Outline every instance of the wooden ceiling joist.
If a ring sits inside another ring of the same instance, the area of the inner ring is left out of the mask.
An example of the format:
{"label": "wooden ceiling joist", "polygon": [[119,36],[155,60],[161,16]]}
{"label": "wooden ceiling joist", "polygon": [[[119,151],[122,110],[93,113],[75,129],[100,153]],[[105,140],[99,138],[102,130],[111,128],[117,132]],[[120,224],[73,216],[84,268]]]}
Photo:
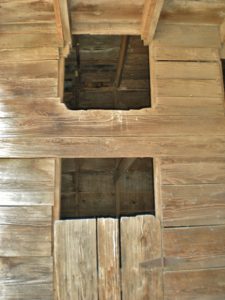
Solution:
{"label": "wooden ceiling joist", "polygon": [[119,163],[115,171],[114,182],[116,183],[119,179],[123,173],[127,172],[133,165],[135,162],[137,158],[122,158]]}
{"label": "wooden ceiling joist", "polygon": [[146,0],[145,3],[142,19],[141,32],[141,36],[144,43],[146,45],[150,44],[154,37],[154,36],[162,8],[163,8],[164,0]]}
{"label": "wooden ceiling joist", "polygon": [[121,39],[120,51],[118,63],[117,68],[114,84],[114,85],[117,89],[119,87],[121,82],[122,76],[124,65],[126,59],[126,55],[129,41],[129,37],[127,36],[122,36]]}

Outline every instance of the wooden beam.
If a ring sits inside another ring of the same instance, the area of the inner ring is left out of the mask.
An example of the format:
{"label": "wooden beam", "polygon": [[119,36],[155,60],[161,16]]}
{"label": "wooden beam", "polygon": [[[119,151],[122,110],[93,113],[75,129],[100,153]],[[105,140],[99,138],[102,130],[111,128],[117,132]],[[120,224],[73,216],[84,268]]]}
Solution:
{"label": "wooden beam", "polygon": [[129,37],[126,35],[121,37],[121,41],[119,57],[116,74],[115,78],[114,85],[116,88],[119,88],[121,82],[123,70],[124,68],[124,64],[126,59],[126,55],[129,41]]}
{"label": "wooden beam", "polygon": [[142,19],[141,32],[141,36],[144,41],[145,46],[146,45],[150,44],[154,37],[154,36],[158,22],[160,15],[164,2],[164,0],[145,0],[145,2]]}
{"label": "wooden beam", "polygon": [[220,28],[221,41],[222,45],[221,52],[221,58],[224,59],[225,59],[225,18],[224,21],[221,25]]}
{"label": "wooden beam", "polygon": [[72,43],[71,32],[70,28],[69,13],[68,4],[67,0],[64,1],[54,0],[54,8],[56,21],[56,25],[59,38],[60,41],[63,41],[64,49],[65,49],[64,54],[65,58],[69,53],[69,48],[71,47]]}

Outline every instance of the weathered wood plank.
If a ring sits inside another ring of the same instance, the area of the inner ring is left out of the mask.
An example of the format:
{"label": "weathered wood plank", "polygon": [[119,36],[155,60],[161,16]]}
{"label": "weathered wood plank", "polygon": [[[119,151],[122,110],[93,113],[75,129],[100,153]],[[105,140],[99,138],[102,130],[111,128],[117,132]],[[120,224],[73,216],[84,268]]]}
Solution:
{"label": "weathered wood plank", "polygon": [[153,56],[154,59],[160,61],[219,61],[220,57],[219,50],[215,48],[197,48],[191,47],[193,48],[187,47],[189,48],[169,47],[158,47],[154,44],[154,40],[151,48],[151,52]]}
{"label": "weathered wood plank", "polygon": [[98,271],[99,299],[102,300],[108,299],[109,300],[120,300],[120,280],[119,251],[119,225],[117,219],[98,219],[97,222],[98,248]]}
{"label": "weathered wood plank", "polygon": [[35,48],[31,48],[11,49],[1,49],[0,52],[0,62],[12,62],[31,61],[35,61],[40,60],[38,61],[47,60],[57,60],[59,57],[59,53],[58,49],[54,48],[40,47],[42,48],[39,47]]}
{"label": "weathered wood plank", "polygon": [[1,207],[0,208],[0,224],[3,225],[12,225],[33,226],[51,226],[52,222],[52,207],[48,206],[36,206],[20,207],[16,206],[12,207],[7,207],[3,206]]}
{"label": "weathered wood plank", "polygon": [[0,239],[1,241],[0,256],[4,257],[27,256],[51,256],[51,226],[47,227],[34,226],[0,225]]}
{"label": "weathered wood plank", "polygon": [[84,220],[66,221],[57,221],[55,224],[55,257],[56,279],[57,296],[59,300],[90,299],[97,299],[97,264],[96,241],[96,220],[92,219],[82,219]]}
{"label": "weathered wood plank", "polygon": [[[0,157],[24,158],[36,156],[45,158],[48,157],[74,158],[75,157],[79,158],[124,157],[152,157],[156,156],[161,157],[175,156],[184,157],[219,157],[223,158],[225,150],[225,138],[222,136],[215,137],[197,136],[190,135],[185,137],[181,136],[155,137],[127,137],[105,137],[104,139],[99,137],[62,137],[22,138],[0,138]],[[130,152],[126,152],[128,148]]]}
{"label": "weathered wood plank", "polygon": [[219,97],[223,97],[224,95],[224,91],[220,82],[221,81],[215,80],[203,80],[205,79],[200,80],[200,79],[196,80],[192,79],[188,80],[182,79],[158,79],[156,82],[155,90],[156,92],[156,96],[161,97],[215,97],[213,98]]}
{"label": "weathered wood plank", "polygon": [[155,104],[154,108],[157,114],[162,115],[170,115],[197,116],[195,115],[203,116],[205,115],[224,116],[224,99],[222,96],[217,98],[213,98],[203,97],[205,98],[197,97],[155,97]]}
{"label": "weathered wood plank", "polygon": [[164,229],[163,234],[163,249],[165,260],[164,265],[169,268],[178,270],[179,269],[201,269],[221,267],[225,267],[225,239],[223,238],[225,234],[225,226],[200,226],[202,227],[184,228],[170,228]]}
{"label": "weathered wood plank", "polygon": [[206,158],[208,159],[190,158],[166,158],[161,160],[161,184],[166,185],[178,185],[203,184],[207,183],[213,184],[211,183],[221,184],[225,184],[225,158],[218,159]]}
{"label": "weathered wood plank", "polygon": [[215,268],[217,269],[199,270],[188,271],[166,272],[164,274],[164,300],[172,300],[176,299],[189,300],[197,299],[206,300],[221,300],[225,298],[225,268]]}
{"label": "weathered wood plank", "polygon": [[[38,286],[43,284],[47,284],[51,285],[52,283],[53,261],[51,257],[14,257],[12,258],[0,258],[0,286],[3,290],[6,287],[24,286],[25,289],[29,289],[29,285],[36,285]],[[14,296],[17,300],[16,294]]]}
{"label": "weathered wood plank", "polygon": [[3,24],[7,24],[32,23],[37,23],[35,22],[41,23],[52,22],[54,21],[54,17],[53,2],[50,0],[29,0],[25,1],[21,0],[14,1],[6,0],[1,2],[0,23]]}
{"label": "weathered wood plank", "polygon": [[203,185],[172,186],[168,185],[166,186],[162,186],[161,194],[163,206],[163,220],[164,226],[183,226],[196,225],[219,224],[225,224],[225,205],[224,201],[225,193],[225,184],[201,184]]}
{"label": "weathered wood plank", "polygon": [[[123,300],[148,299],[150,294],[152,299],[162,299],[161,290],[162,292],[160,267],[161,265],[161,248],[160,225],[159,221],[152,216],[137,216],[139,217],[125,218],[121,218],[121,252],[122,274],[122,284]],[[152,265],[155,260],[159,263],[157,265],[158,269],[152,270]]]}
{"label": "weathered wood plank", "polygon": [[212,79],[210,80],[216,79],[220,79],[221,77],[221,73],[220,64],[215,62],[177,62],[171,61],[173,62],[156,62],[154,68],[155,72],[154,73],[156,79],[183,79],[187,80],[194,79],[207,79],[205,80]]}
{"label": "weathered wood plank", "polygon": [[[1,129],[0,138],[18,137],[24,137],[35,138],[40,137],[45,138],[50,137],[55,138],[62,137],[96,137],[103,136],[120,137],[124,136],[129,137],[143,136],[148,137],[187,136],[199,135],[210,136],[217,136],[224,135],[225,127],[225,119],[222,117],[209,117],[207,116],[199,118],[198,116],[169,116],[165,117],[159,115],[141,114],[137,116],[135,113],[131,115],[115,114],[98,114],[96,110],[93,115],[89,114],[81,114],[77,113],[65,115],[61,117],[49,117],[45,116],[37,118],[30,116],[22,118],[0,118],[0,125]],[[183,85],[183,90],[178,81],[174,84],[179,88],[177,91],[172,89],[174,85],[168,85],[173,80],[169,80],[166,87],[162,82],[159,90],[159,94],[165,95],[167,91],[176,94],[187,94],[187,96],[191,94],[191,90],[188,90],[188,87]],[[213,94],[213,90],[209,90],[214,84],[207,85],[203,80],[201,87],[203,91],[205,86],[205,94],[208,92]],[[195,90],[196,94],[201,95],[199,84],[193,81],[191,85]]]}
{"label": "weathered wood plank", "polygon": [[218,26],[204,25],[171,24],[163,24],[163,22],[159,22],[156,31],[154,43],[155,46],[178,47],[205,48],[209,47],[210,48],[219,48],[221,43],[220,38],[219,30]]}

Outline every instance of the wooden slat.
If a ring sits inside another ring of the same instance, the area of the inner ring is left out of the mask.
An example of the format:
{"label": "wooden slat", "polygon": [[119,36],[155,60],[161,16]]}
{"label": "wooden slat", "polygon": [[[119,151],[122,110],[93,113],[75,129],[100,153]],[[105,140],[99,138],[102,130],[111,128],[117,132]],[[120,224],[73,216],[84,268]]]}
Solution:
{"label": "wooden slat", "polygon": [[225,184],[203,184],[201,185],[173,186],[163,186],[161,194],[163,206],[163,218],[164,226],[184,226],[195,225],[218,224],[225,224],[225,205],[224,201],[225,193]]}
{"label": "wooden slat", "polygon": [[30,284],[29,287],[22,285],[15,285],[0,287],[0,300],[10,300],[14,299],[21,300],[31,300],[29,299],[41,300],[45,299],[46,300],[52,300],[53,298],[53,294],[52,289],[53,291],[53,285],[48,283],[44,284],[38,285]]}
{"label": "wooden slat", "polygon": [[159,79],[182,79],[182,78],[186,80],[193,79],[220,79],[221,75],[221,73],[220,64],[215,62],[177,62],[171,61],[173,62],[156,62],[155,65],[155,69],[154,67],[155,72],[154,75]]}
{"label": "wooden slat", "polygon": [[187,97],[155,97],[155,105],[154,107],[157,114],[164,115],[178,115],[197,116],[195,115],[203,116],[205,115],[224,116],[224,98],[222,97],[213,98],[203,97],[204,98],[198,97]]}
{"label": "wooden slat", "polygon": [[58,49],[54,48],[51,48],[43,47],[41,48],[31,48],[11,49],[1,49],[0,52],[0,62],[14,62],[29,61],[33,61],[40,60],[38,61],[47,60],[57,60],[59,57]]}
{"label": "wooden slat", "polygon": [[[121,252],[122,274],[122,284],[123,298],[124,300],[147,299],[151,294],[151,299],[161,299],[161,293],[162,289],[160,268],[161,264],[161,249],[160,226],[159,222],[152,216],[137,216],[139,217],[125,218],[121,218]],[[152,270],[152,265],[155,260],[158,262],[158,269]]]}
{"label": "wooden slat", "polygon": [[14,225],[18,224],[24,226],[51,226],[52,222],[52,208],[49,206],[39,206],[17,207],[7,207],[4,206],[0,207],[0,224],[3,225]]}
{"label": "wooden slat", "polygon": [[159,22],[156,32],[154,44],[156,46],[182,47],[207,48],[207,47],[212,48],[220,48],[220,37],[219,30],[218,26],[202,25],[172,24],[164,24],[161,22]]}
{"label": "wooden slat", "polygon": [[6,0],[1,3],[0,23],[3,24],[11,23],[15,24],[24,23],[35,23],[37,22],[42,23],[46,23],[54,21],[54,17],[53,2],[48,0],[42,0],[44,1],[36,0],[33,1],[31,0],[23,1],[25,0],[20,0],[14,1]]}
{"label": "wooden slat", "polygon": [[59,156],[63,158],[75,157],[80,158],[94,158],[109,157],[113,158],[118,156],[121,157],[152,157],[156,156],[161,157],[176,156],[195,157],[224,157],[225,147],[225,140],[224,136],[212,137],[195,136],[191,135],[192,136],[148,137],[106,137],[103,139],[99,137],[56,137],[58,138],[50,137],[34,138],[30,137],[26,138],[0,138],[0,157],[16,157],[20,158],[37,156],[40,157],[50,157]]}
{"label": "wooden slat", "polygon": [[183,158],[173,158],[175,159],[170,158],[166,159],[161,160],[161,183],[164,185],[182,185],[199,184],[203,184],[207,183],[210,184],[214,183],[219,184],[225,184],[225,159],[213,159]]}
{"label": "wooden slat", "polygon": [[159,97],[223,97],[224,92],[220,83],[218,80],[196,80],[192,79],[188,80],[182,79],[158,79],[156,85],[155,89],[156,91],[156,95]]}
{"label": "wooden slat", "polygon": [[119,254],[119,225],[117,219],[98,219],[97,222],[98,248],[98,273],[99,295],[99,299],[102,300],[108,299],[109,300],[120,300],[120,277]]}
{"label": "wooden slat", "polygon": [[200,23],[201,24],[219,24],[222,22],[225,11],[225,4],[223,0],[216,0],[212,1],[198,0],[199,1],[191,0],[186,1],[184,0],[166,0],[163,9],[162,13],[161,18],[164,22],[185,23],[196,24]]}
{"label": "wooden slat", "polygon": [[142,19],[141,32],[142,38],[146,44],[151,43],[152,39],[153,40],[158,22],[160,15],[164,2],[164,0],[145,0],[145,4],[144,6]]}
{"label": "wooden slat", "polygon": [[193,48],[187,47],[189,48],[169,47],[158,47],[154,44],[154,40],[152,45],[151,50],[153,56],[155,60],[162,61],[217,61],[221,58],[220,57],[218,49],[214,48]]}
{"label": "wooden slat", "polygon": [[225,235],[225,226],[200,226],[202,227],[164,229],[163,234],[163,248],[165,260],[165,267],[176,269],[201,269],[221,267],[225,267],[225,239],[221,238]]}
{"label": "wooden slat", "polygon": [[56,280],[57,295],[59,300],[90,299],[97,299],[97,264],[96,241],[96,220],[92,219],[82,219],[84,220],[66,221],[57,221],[55,224],[55,256]]}
{"label": "wooden slat", "polygon": [[1,241],[0,256],[4,257],[27,256],[51,256],[51,227],[30,226],[12,225],[0,225],[0,239]]}
{"label": "wooden slat", "polygon": [[169,272],[165,272],[164,277],[164,300],[172,300],[176,299],[189,300],[197,299],[206,300],[221,300],[225,298],[225,268],[216,269],[202,270],[185,271]]}

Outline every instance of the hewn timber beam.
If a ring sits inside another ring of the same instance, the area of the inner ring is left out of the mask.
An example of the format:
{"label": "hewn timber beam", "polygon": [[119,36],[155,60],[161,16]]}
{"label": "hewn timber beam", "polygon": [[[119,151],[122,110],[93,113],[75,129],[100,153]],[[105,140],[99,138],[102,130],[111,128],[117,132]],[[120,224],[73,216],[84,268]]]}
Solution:
{"label": "hewn timber beam", "polygon": [[225,59],[225,19],[224,21],[221,25],[220,30],[221,40],[222,46],[221,51],[220,55],[221,53],[221,58],[224,59]]}
{"label": "hewn timber beam", "polygon": [[65,58],[69,53],[70,48],[72,44],[71,30],[70,28],[69,13],[68,4],[67,0],[62,0],[64,1],[58,0],[54,0],[54,8],[56,21],[56,25],[58,36],[59,36],[59,40],[63,42],[64,53],[63,53]]}
{"label": "hewn timber beam", "polygon": [[149,45],[153,39],[154,37],[158,22],[160,15],[164,2],[164,0],[145,0],[145,3],[143,12],[141,29],[141,33],[142,41],[143,39],[145,45]]}
{"label": "hewn timber beam", "polygon": [[124,158],[122,159],[121,159],[115,171],[114,180],[115,184],[118,181],[122,174],[128,171],[132,166],[136,160],[138,158]]}
{"label": "hewn timber beam", "polygon": [[123,71],[126,58],[127,50],[129,41],[129,37],[126,35],[121,37],[121,41],[119,57],[116,73],[114,84],[115,87],[118,88],[119,88],[121,82],[122,76]]}

